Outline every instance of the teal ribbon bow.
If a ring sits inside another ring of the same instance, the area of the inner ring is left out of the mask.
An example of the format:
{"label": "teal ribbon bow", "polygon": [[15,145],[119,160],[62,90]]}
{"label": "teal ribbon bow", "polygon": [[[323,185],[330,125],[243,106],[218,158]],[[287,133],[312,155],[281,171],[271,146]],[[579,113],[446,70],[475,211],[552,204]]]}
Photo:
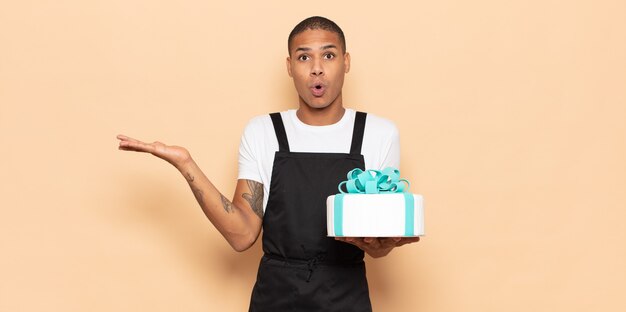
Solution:
{"label": "teal ribbon bow", "polygon": [[[338,187],[339,191],[343,194],[347,193],[354,194],[368,194],[391,193],[403,193],[410,185],[409,181],[405,179],[400,179],[400,173],[398,169],[390,167],[387,167],[381,171],[375,170],[366,170],[364,171],[359,168],[356,168],[347,173],[347,181],[341,182]],[[346,192],[341,188],[345,184]]]}

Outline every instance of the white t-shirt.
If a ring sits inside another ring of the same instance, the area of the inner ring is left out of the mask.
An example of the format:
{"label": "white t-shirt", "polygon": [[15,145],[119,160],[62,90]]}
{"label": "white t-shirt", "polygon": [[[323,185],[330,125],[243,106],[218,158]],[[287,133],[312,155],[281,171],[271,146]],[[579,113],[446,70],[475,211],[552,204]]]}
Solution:
{"label": "white t-shirt", "polygon": [[[239,168],[238,179],[247,179],[262,183],[264,190],[263,206],[264,212],[268,201],[270,183],[275,153],[279,149],[278,142],[270,116],[268,114],[255,117],[248,122],[242,136],[239,151]],[[312,126],[304,123],[296,116],[296,109],[280,112],[282,118],[291,152],[344,153],[349,153],[350,149],[356,112],[352,109],[346,109],[342,118],[335,124],[323,126]],[[379,170],[389,167],[399,168],[400,156],[399,133],[394,123],[388,120],[369,113],[367,115],[361,152],[364,157],[365,168]]]}

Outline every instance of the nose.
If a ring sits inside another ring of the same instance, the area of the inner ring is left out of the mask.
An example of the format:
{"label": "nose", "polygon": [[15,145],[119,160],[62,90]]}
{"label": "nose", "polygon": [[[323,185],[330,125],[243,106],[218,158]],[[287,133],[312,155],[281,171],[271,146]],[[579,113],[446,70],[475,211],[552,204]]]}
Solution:
{"label": "nose", "polygon": [[315,60],[312,65],[311,70],[311,76],[319,76],[324,74],[324,73],[321,60]]}

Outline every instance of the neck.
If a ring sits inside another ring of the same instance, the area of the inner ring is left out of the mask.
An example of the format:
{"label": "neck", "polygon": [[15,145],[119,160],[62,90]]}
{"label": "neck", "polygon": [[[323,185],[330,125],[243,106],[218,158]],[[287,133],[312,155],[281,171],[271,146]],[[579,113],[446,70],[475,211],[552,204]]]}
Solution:
{"label": "neck", "polygon": [[339,95],[339,98],[329,105],[325,107],[321,108],[315,108],[308,105],[300,100],[299,108],[296,113],[299,120],[308,125],[317,126],[322,126],[331,125],[339,122],[345,113],[345,109]]}

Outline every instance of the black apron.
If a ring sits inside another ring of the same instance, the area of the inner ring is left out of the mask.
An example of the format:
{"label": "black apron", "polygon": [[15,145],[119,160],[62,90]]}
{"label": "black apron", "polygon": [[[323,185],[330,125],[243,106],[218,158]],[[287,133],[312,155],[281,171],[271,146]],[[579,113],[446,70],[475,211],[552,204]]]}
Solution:
{"label": "black apron", "polygon": [[371,311],[371,306],[363,258],[365,253],[356,246],[327,237],[326,216],[326,198],[338,192],[338,184],[344,180],[347,172],[355,168],[365,169],[361,148],[366,118],[366,113],[357,112],[355,120],[350,153],[310,153],[290,152],[286,134],[280,113],[270,114],[279,144],[279,150],[275,154],[268,201],[263,220],[263,247],[264,255],[261,259],[256,283],[253,289],[249,311],[259,312],[320,311]]}

